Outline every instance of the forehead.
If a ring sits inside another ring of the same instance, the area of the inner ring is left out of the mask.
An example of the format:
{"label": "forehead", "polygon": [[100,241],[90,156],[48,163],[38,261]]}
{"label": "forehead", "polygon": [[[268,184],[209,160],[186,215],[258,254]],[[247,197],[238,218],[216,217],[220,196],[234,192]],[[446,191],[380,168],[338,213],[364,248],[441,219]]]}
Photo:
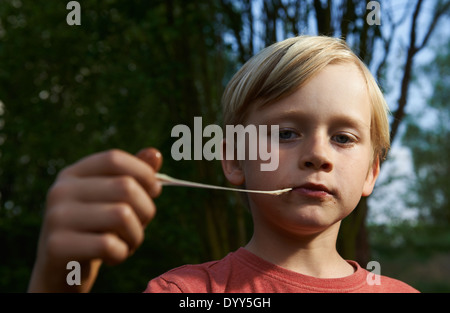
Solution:
{"label": "forehead", "polygon": [[306,113],[323,117],[336,115],[357,117],[366,124],[370,125],[371,106],[365,78],[358,66],[352,63],[343,63],[341,64],[330,64],[310,78],[307,82],[290,95],[284,97],[277,101],[267,104],[255,103],[248,116],[247,122],[251,122],[254,117],[265,115],[265,119],[275,118],[281,114],[285,116],[296,113]]}

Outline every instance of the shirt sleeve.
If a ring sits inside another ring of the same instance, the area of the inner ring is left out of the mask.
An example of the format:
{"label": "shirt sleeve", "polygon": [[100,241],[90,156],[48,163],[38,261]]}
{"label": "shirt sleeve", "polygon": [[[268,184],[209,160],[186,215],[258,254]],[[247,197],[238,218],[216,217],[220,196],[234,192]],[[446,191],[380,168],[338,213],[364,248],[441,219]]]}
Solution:
{"label": "shirt sleeve", "polygon": [[144,291],[144,293],[182,293],[182,291],[175,283],[167,281],[163,277],[159,276],[159,277],[153,279],[148,283],[147,287]]}

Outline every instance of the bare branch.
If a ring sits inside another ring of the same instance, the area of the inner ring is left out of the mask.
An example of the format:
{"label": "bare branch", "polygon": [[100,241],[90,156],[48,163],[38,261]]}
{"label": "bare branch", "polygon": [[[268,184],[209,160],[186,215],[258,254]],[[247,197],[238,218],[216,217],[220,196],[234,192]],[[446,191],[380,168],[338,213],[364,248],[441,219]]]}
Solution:
{"label": "bare branch", "polygon": [[394,120],[391,129],[391,141],[393,141],[397,134],[399,126],[405,114],[405,109],[407,102],[408,91],[413,65],[415,55],[426,45],[439,20],[450,8],[450,1],[441,7],[436,9],[431,23],[421,44],[416,47],[416,33],[417,21],[423,0],[418,0],[414,12],[410,32],[410,44],[408,49],[406,63],[405,62],[404,72],[401,85],[401,93],[398,102],[398,107],[394,115]]}
{"label": "bare branch", "polygon": [[450,2],[447,2],[441,7],[436,10],[434,17],[424,38],[422,44],[417,47],[416,50],[418,51],[422,49],[427,43],[431,35],[437,24],[437,23],[441,16],[448,12],[450,8]]}
{"label": "bare branch", "polygon": [[235,11],[232,3],[225,0],[221,0],[220,3],[224,12],[231,21],[230,26],[232,30],[238,45],[239,55],[239,59],[241,63],[245,63],[245,61],[249,58],[249,54],[245,47],[241,34],[242,24],[242,17],[240,13]]}
{"label": "bare branch", "polygon": [[416,36],[416,23],[420,10],[422,4],[422,0],[418,0],[414,11],[410,31],[410,42],[409,47],[407,53],[407,57],[405,65],[401,85],[401,93],[398,102],[398,107],[394,114],[394,118],[393,122],[391,126],[391,135],[390,133],[391,142],[393,142],[396,137],[400,124],[405,114],[405,108],[407,101],[407,96],[409,88],[409,84],[411,79],[411,75],[413,63],[413,59],[417,51],[415,46]]}

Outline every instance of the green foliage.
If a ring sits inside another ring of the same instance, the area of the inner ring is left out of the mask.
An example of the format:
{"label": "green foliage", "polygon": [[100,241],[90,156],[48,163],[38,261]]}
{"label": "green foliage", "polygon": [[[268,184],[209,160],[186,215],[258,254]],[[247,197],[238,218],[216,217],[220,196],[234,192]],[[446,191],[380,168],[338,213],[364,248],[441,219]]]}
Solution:
{"label": "green foliage", "polygon": [[381,264],[381,274],[401,280],[410,284],[421,292],[450,292],[450,273],[449,269],[450,253],[450,234],[447,227],[426,223],[411,224],[406,223],[391,225],[373,225],[369,227],[370,235],[370,242],[372,250],[372,259]]}
{"label": "green foliage", "polygon": [[436,223],[449,224],[450,220],[450,167],[447,159],[450,154],[450,123],[450,108],[448,104],[450,85],[450,40],[438,54],[435,61],[420,70],[429,77],[434,91],[428,100],[428,105],[419,112],[410,116],[406,122],[407,129],[402,141],[412,150],[415,171],[417,179],[412,186],[412,192],[418,197],[410,199],[410,204],[420,208],[422,217]]}
{"label": "green foliage", "polygon": [[[0,130],[0,242],[3,250],[0,260],[0,290],[21,292],[26,290],[35,252],[47,191],[61,169],[87,155],[110,148],[117,148],[134,153],[147,146],[159,147],[164,156],[169,156],[173,140],[170,136],[171,128],[178,123],[191,124],[194,116],[202,115],[206,124],[216,122],[223,85],[227,51],[215,22],[215,8],[212,1],[132,1],[82,1],[81,26],[67,26],[65,2],[31,1],[2,1],[0,8],[0,100],[2,104]],[[212,211],[216,205],[218,211],[230,201],[226,195],[199,191],[167,188],[157,202],[159,212],[156,220],[147,230],[147,239],[135,256],[117,268],[102,268],[108,275],[100,275],[94,291],[142,291],[149,279],[172,267],[185,263],[205,261],[212,258],[210,237],[206,228],[205,202]],[[205,162],[176,162],[166,157],[162,171],[184,178],[200,180],[207,177],[210,183],[224,183],[214,172],[219,173],[217,163]],[[234,219],[231,211],[225,211],[224,240],[229,242],[226,229],[233,229]],[[237,240],[231,240],[231,249],[239,245]]]}

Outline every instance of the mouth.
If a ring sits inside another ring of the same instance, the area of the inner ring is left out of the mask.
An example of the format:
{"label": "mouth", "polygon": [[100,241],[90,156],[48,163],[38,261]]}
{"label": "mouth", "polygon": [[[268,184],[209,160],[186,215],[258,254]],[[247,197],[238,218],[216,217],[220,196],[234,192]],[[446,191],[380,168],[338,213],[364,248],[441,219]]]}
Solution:
{"label": "mouth", "polygon": [[334,192],[332,191],[324,185],[320,184],[308,183],[306,183],[299,186],[293,187],[292,192],[294,192],[307,197],[316,198],[323,198],[331,196],[334,196]]}

